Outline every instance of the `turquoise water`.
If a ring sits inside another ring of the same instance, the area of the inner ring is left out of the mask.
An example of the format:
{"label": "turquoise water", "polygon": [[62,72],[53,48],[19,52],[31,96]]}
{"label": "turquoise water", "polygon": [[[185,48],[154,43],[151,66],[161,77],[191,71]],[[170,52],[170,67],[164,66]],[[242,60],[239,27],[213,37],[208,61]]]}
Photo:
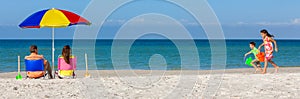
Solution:
{"label": "turquoise water", "polygon": [[[188,67],[181,67],[181,61],[180,54],[176,46],[172,41],[168,40],[138,40],[134,42],[129,51],[129,63],[131,69],[148,70],[152,68],[149,65],[149,60],[152,55],[157,54],[162,55],[165,59],[166,64],[160,67],[156,67],[155,69],[162,70],[166,69],[169,70],[177,70],[181,69],[192,70],[211,70],[211,48],[209,44],[208,40],[195,40],[195,42],[200,60],[200,66],[195,66],[192,64]],[[0,72],[6,72],[17,71],[17,56],[20,55],[22,59],[21,60],[21,69],[24,70],[24,62],[23,58],[29,54],[29,46],[33,44],[38,45],[39,53],[44,55],[47,60],[51,61],[51,40],[0,40]],[[89,65],[90,69],[106,70],[110,70],[117,69],[112,65],[111,50],[112,40],[97,40],[95,44],[95,50],[91,50],[91,47],[87,45],[82,45],[73,50],[73,54],[77,55],[78,61],[78,69],[81,70],[85,69],[84,54],[86,51],[89,55],[93,51],[95,54],[95,58],[91,57],[87,58],[90,60],[96,60],[96,64],[89,61]],[[251,68],[251,67],[244,65],[243,55],[250,50],[249,47],[249,42],[254,41],[258,43],[256,44],[261,44],[261,40],[230,40],[226,40],[226,55],[227,57],[223,59],[226,60],[226,69],[241,68]],[[279,48],[279,52],[274,54],[275,57],[274,60],[279,66],[300,66],[300,61],[298,61],[300,58],[300,40],[277,40]],[[55,57],[58,57],[60,54],[63,46],[68,44],[72,46],[72,40],[55,40]],[[184,45],[184,51],[189,52],[184,56],[188,56],[195,53],[189,50],[194,45],[188,44]],[[191,58],[186,61],[191,63],[196,60]],[[89,40],[83,40],[79,42],[85,43],[83,42],[89,42]],[[182,42],[187,42],[187,40],[176,40]],[[127,57],[120,54],[119,58]],[[55,58],[55,66],[57,63],[57,58]],[[127,40],[123,40],[122,42],[127,42]],[[118,47],[122,49],[122,46]],[[123,68],[116,68],[121,69]]]}

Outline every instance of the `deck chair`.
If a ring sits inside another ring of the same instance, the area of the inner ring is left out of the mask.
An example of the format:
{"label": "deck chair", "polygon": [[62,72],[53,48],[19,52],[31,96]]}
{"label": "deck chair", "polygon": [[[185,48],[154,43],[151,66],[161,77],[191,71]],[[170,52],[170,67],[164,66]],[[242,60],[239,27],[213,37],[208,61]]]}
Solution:
{"label": "deck chair", "polygon": [[58,61],[58,70],[56,72],[57,75],[60,79],[65,78],[70,78],[70,77],[74,78],[76,77],[75,73],[77,62],[77,60],[75,56],[71,56],[70,59],[70,64],[67,64],[62,56],[59,56]]}
{"label": "deck chair", "polygon": [[26,78],[36,78],[34,79],[42,77],[43,77],[44,79],[47,74],[44,70],[44,61],[43,59],[33,60],[29,60],[25,59],[25,64],[26,68],[25,66],[26,72]]}

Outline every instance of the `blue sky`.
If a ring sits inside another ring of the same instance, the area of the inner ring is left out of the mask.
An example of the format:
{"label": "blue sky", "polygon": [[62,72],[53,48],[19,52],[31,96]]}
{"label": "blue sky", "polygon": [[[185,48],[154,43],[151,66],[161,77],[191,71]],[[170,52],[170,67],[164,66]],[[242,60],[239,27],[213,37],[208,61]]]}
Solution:
{"label": "blue sky", "polygon": [[[299,7],[300,1],[298,0],[229,0],[208,0],[208,2],[211,7],[215,12],[220,22],[224,32],[225,37],[228,39],[235,39],[260,38],[259,31],[262,29],[267,29],[278,38],[283,39],[300,39],[300,5]],[[84,12],[90,1],[91,0],[80,0],[76,1],[72,0],[50,0],[46,1],[40,0],[6,0],[1,2],[0,30],[0,39],[18,39],[23,38],[27,39],[44,38],[51,38],[51,29],[43,28],[45,29],[22,29],[18,28],[18,24],[31,14],[37,11],[49,8],[56,8],[65,9],[76,13],[81,15]],[[56,29],[56,38],[72,38],[73,36],[75,26],[74,27],[66,28]],[[124,16],[118,16],[110,17],[107,24],[110,24],[112,28],[114,25],[127,20],[126,17],[127,14],[124,14]],[[190,23],[194,23],[194,19],[187,17],[186,19],[182,18],[178,21]],[[195,38],[205,38],[205,33],[195,33],[191,35]],[[180,17],[175,7],[174,10],[169,10],[169,15],[174,15],[174,17]],[[112,34],[105,33],[97,38],[113,38]],[[129,14],[135,12],[138,8],[133,8],[128,11],[122,13],[128,13]],[[197,26],[190,26],[191,29],[197,30]],[[161,10],[161,8],[155,8],[154,6],[153,10]],[[142,5],[148,5],[147,3],[141,4]],[[150,26],[154,24],[150,24],[145,26]],[[172,28],[171,24],[170,26],[165,27]],[[116,29],[115,27],[110,29]]]}

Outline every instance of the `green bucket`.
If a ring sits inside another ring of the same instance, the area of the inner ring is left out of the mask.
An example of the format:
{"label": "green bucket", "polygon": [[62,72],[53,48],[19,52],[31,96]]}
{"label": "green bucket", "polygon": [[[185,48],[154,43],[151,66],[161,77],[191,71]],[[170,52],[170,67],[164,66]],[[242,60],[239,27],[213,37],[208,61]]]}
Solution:
{"label": "green bucket", "polygon": [[248,64],[246,65],[252,66],[251,63],[253,61],[252,57],[248,57],[245,62],[245,64]]}

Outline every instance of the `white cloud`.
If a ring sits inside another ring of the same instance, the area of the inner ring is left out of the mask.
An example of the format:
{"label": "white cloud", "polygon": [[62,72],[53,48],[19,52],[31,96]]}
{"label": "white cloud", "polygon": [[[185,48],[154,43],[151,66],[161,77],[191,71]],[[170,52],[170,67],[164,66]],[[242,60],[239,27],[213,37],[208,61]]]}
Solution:
{"label": "white cloud", "polygon": [[[106,21],[106,24],[110,24],[113,25],[118,24],[119,25],[124,24],[130,20],[120,19],[110,19]],[[138,19],[131,20],[129,21],[136,23],[144,24],[145,23],[156,23],[156,24],[160,22],[156,21],[146,20],[143,18],[136,18]]]}
{"label": "white cloud", "polygon": [[[291,21],[281,22],[272,22],[268,21],[256,22],[248,22],[240,21],[232,24],[235,25],[257,25],[264,26],[285,25],[300,25],[300,18],[296,18],[294,19],[289,20]],[[145,18],[141,17],[142,18],[139,18],[132,20],[131,21],[137,24],[152,25],[173,25],[171,24],[164,22],[164,20],[161,20],[158,18],[153,17],[149,18]],[[111,19],[106,21],[106,24],[112,24],[110,25],[117,24],[123,24],[127,22],[129,20],[121,19]],[[197,26],[198,24],[198,22],[195,22],[191,20],[185,19],[179,19],[177,21],[183,24],[189,25],[192,26]],[[202,23],[205,24],[215,25],[218,23]]]}
{"label": "white cloud", "polygon": [[107,22],[105,23],[110,24],[124,24],[122,23],[126,22],[126,20],[118,19],[112,20],[114,19],[110,19],[105,21]]}
{"label": "white cloud", "polygon": [[300,18],[296,18],[291,21],[293,25],[294,24],[300,24]]}
{"label": "white cloud", "polygon": [[237,22],[238,25],[246,25],[250,23],[244,22]]}
{"label": "white cloud", "polygon": [[279,25],[300,25],[300,18],[297,18],[293,19],[291,21],[283,22],[269,22],[265,21],[261,22],[255,22],[251,23],[243,22],[242,21],[235,23],[238,25],[259,25],[264,26]]}
{"label": "white cloud", "polygon": [[[271,25],[275,25],[275,23],[269,22],[258,22],[254,24],[259,25],[266,26]],[[277,22],[276,24],[278,24]]]}
{"label": "white cloud", "polygon": [[[130,19],[131,23],[139,24],[154,25],[173,25],[169,23],[164,21],[157,17],[158,18],[154,17],[145,17],[147,18],[139,17],[141,18],[137,18],[133,20],[131,20]],[[121,19],[110,19],[106,21],[106,24],[112,25],[116,24],[121,25],[119,24],[124,24],[129,21],[130,20]],[[198,25],[198,23],[190,20],[185,19],[181,19],[177,21],[181,23],[183,24],[190,25]]]}

